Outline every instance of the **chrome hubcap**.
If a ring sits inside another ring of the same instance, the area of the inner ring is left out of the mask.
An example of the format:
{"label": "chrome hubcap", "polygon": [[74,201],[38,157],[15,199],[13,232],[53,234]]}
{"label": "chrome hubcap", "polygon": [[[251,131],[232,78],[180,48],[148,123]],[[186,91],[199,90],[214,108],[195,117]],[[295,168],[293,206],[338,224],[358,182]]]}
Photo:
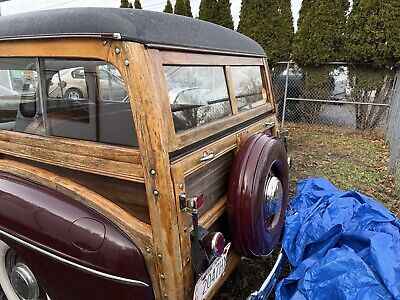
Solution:
{"label": "chrome hubcap", "polygon": [[10,277],[12,285],[17,295],[23,300],[34,300],[38,299],[40,292],[39,286],[37,281],[34,275],[27,265],[21,263],[17,263],[12,269]]}
{"label": "chrome hubcap", "polygon": [[68,95],[68,98],[72,100],[79,100],[80,98],[79,92],[78,94],[76,91],[70,91]]}
{"label": "chrome hubcap", "polygon": [[275,227],[279,220],[279,216],[283,195],[283,189],[281,181],[275,176],[270,176],[267,182],[266,187],[265,197],[264,210],[264,218],[267,229],[271,229]]}

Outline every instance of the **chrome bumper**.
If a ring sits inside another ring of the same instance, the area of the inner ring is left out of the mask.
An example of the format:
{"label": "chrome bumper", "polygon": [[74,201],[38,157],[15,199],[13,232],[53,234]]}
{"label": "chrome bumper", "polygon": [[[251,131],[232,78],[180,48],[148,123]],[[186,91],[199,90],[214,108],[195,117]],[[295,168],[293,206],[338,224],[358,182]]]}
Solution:
{"label": "chrome bumper", "polygon": [[285,264],[286,260],[286,256],[282,249],[281,250],[275,263],[270,273],[260,288],[259,291],[253,293],[247,297],[247,300],[262,300],[267,299],[276,284]]}

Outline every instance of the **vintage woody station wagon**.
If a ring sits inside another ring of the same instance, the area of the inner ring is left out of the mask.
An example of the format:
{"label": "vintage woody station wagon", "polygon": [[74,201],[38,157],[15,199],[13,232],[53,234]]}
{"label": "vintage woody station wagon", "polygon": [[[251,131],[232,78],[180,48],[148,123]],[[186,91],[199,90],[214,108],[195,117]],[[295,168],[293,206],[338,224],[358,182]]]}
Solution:
{"label": "vintage woody station wagon", "polygon": [[[203,21],[173,15],[138,10],[82,8],[31,13],[0,18],[0,271],[1,299],[15,300],[136,299],[210,299],[242,257],[263,258],[270,254],[280,238],[288,194],[288,166],[284,143],[279,139],[270,76],[265,53],[256,42],[238,33]],[[275,268],[260,292],[264,292],[276,272]]]}

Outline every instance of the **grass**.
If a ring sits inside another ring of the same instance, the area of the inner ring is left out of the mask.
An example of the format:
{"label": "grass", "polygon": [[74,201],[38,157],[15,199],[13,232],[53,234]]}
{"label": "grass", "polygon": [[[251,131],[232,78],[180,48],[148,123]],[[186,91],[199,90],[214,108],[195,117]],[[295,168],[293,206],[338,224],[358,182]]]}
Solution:
{"label": "grass", "polygon": [[312,177],[324,177],[331,181],[336,187],[342,190],[356,190],[382,203],[394,213],[400,216],[400,209],[399,190],[396,186],[393,176],[389,175],[387,170],[389,151],[383,135],[375,132],[364,132],[348,129],[306,124],[290,124],[288,127],[290,136],[289,143],[290,154],[293,159],[293,166],[291,172],[291,191],[294,192],[297,182],[302,179]]}
{"label": "grass", "polygon": [[[297,181],[311,177],[323,177],[328,179],[338,188],[342,190],[356,190],[382,203],[398,216],[400,216],[400,191],[396,185],[392,176],[387,173],[388,157],[388,148],[382,135],[375,132],[363,132],[342,128],[334,128],[320,125],[300,124],[291,123],[287,126],[289,130],[289,151],[293,164],[291,171],[290,186],[291,194],[294,195]],[[214,299],[245,299],[253,291],[258,289],[268,274],[274,262],[274,254],[271,259],[264,261],[243,260],[231,275]],[[290,271],[287,267],[286,274]]]}

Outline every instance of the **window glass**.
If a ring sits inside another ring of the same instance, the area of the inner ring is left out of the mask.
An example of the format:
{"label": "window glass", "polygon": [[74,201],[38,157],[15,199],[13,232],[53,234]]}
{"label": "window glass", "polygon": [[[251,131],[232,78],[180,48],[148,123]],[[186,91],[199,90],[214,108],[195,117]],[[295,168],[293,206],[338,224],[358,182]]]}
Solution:
{"label": "window glass", "polygon": [[128,146],[137,146],[137,142],[130,104],[123,80],[117,69],[105,62],[89,60],[48,59],[44,60],[44,70],[46,86],[46,109],[47,131],[49,135]]}
{"label": "window glass", "polygon": [[170,103],[176,132],[178,132],[192,128],[223,118],[232,114],[223,67],[164,66],[165,75],[167,80]]}
{"label": "window glass", "polygon": [[234,86],[235,94],[237,101],[239,111],[242,111],[257,107],[265,103],[265,101],[262,94],[263,86],[261,71],[261,68],[258,66],[242,66],[238,67],[231,67]]}
{"label": "window glass", "polygon": [[[39,79],[37,67],[37,60],[29,58],[0,58],[0,129],[21,132],[29,132],[29,124],[33,121],[41,116],[41,111],[38,94]],[[42,134],[41,131],[36,133]]]}

